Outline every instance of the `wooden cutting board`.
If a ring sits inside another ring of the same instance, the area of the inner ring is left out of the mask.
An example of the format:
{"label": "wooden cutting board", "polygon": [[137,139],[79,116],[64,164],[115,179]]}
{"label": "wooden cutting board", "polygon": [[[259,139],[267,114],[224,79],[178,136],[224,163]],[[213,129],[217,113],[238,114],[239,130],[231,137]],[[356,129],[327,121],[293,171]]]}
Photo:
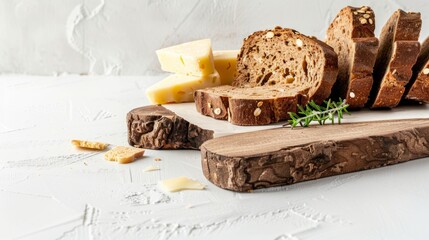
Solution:
{"label": "wooden cutting board", "polygon": [[151,149],[198,149],[202,143],[212,138],[239,133],[275,128],[282,124],[275,124],[260,126],[239,126],[233,125],[225,121],[217,120],[210,117],[204,116],[197,112],[194,104],[186,103],[182,104],[158,105],[154,105],[141,107],[131,110],[127,115],[128,141],[130,145],[137,147]]}
{"label": "wooden cutting board", "polygon": [[129,144],[136,147],[155,149],[201,149],[203,171],[206,178],[221,188],[240,192],[263,188],[285,185],[335,175],[380,167],[429,156],[429,119],[416,119],[347,123],[339,125],[312,126],[308,128],[279,128],[235,134],[223,137],[214,137],[214,132],[191,123],[162,106],[146,106],[130,111],[127,116],[128,136]]}
{"label": "wooden cutting board", "polygon": [[225,189],[242,192],[257,189],[291,184],[303,181],[390,165],[429,156],[429,119],[410,119],[404,120],[385,121],[343,124],[339,125],[312,126],[308,128],[280,128],[232,135],[213,139],[206,142],[201,146],[202,166],[205,177],[218,186]]}
{"label": "wooden cutting board", "polygon": [[131,146],[149,149],[197,149],[206,141],[213,138],[213,131],[202,128],[187,121],[173,112],[160,105],[150,105],[131,110],[127,115],[128,141]]}

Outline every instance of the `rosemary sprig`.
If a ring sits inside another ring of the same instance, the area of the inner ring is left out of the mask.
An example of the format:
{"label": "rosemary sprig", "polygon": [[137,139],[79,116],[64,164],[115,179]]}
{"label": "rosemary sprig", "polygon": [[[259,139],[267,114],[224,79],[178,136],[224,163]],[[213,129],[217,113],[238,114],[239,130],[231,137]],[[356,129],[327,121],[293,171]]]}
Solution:
{"label": "rosemary sprig", "polygon": [[312,121],[317,121],[320,125],[324,125],[326,121],[330,121],[333,124],[335,124],[335,114],[337,117],[338,124],[341,124],[341,120],[343,117],[343,112],[350,114],[347,109],[349,105],[345,101],[340,98],[338,102],[332,101],[331,100],[325,101],[323,106],[318,105],[312,100],[304,107],[300,105],[297,105],[298,109],[298,114],[293,112],[288,112],[291,119],[282,127],[291,126],[291,128],[295,128],[298,124],[303,127],[308,127]]}

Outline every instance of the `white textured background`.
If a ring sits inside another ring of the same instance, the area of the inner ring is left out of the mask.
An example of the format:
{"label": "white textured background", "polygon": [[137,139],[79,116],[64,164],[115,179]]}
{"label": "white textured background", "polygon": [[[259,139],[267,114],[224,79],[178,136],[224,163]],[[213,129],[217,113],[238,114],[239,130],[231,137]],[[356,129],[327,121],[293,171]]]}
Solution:
{"label": "white textured background", "polygon": [[[50,77],[0,75],[0,240],[18,239],[31,240],[123,240],[158,239],[170,240],[211,239],[327,240],[340,239],[428,239],[429,158],[398,165],[258,191],[251,194],[225,191],[209,183],[202,174],[199,151],[160,151],[146,150],[145,157],[131,164],[121,165],[103,160],[103,153],[76,149],[70,145],[70,139],[77,138],[107,142],[116,145],[127,145],[125,114],[133,108],[149,104],[142,91],[162,77],[132,77],[66,76]],[[370,5],[375,9],[378,22],[384,22],[396,8],[423,12],[423,37],[427,35],[429,8],[427,0],[369,1],[313,0],[249,0],[223,1],[171,0],[0,0],[0,74],[60,75],[64,74],[139,75],[160,73],[154,50],[158,48],[195,39],[209,37],[213,39],[215,49],[239,48],[244,37],[254,31],[279,25],[295,28],[306,34],[323,37],[328,24],[341,7],[348,5]],[[187,191],[171,194],[160,192],[156,185],[159,180],[183,175],[194,178],[208,185],[206,191]],[[160,165],[161,171],[146,173],[142,170],[149,165]],[[428,118],[428,112],[415,116]]]}
{"label": "white textured background", "polygon": [[305,34],[314,35],[323,39],[329,23],[340,9],[346,5],[369,5],[375,10],[377,23],[377,33],[393,11],[399,8],[409,11],[420,11],[423,15],[422,39],[428,35],[429,17],[429,5],[427,0],[375,0],[369,1],[317,0],[160,0],[27,0],[2,0],[0,4],[0,74],[30,74],[45,75],[74,74],[127,75],[155,74],[160,72],[154,51],[159,48],[199,38],[211,38],[215,49],[228,49],[239,48],[244,37],[254,31],[273,27],[277,25],[294,28]]}

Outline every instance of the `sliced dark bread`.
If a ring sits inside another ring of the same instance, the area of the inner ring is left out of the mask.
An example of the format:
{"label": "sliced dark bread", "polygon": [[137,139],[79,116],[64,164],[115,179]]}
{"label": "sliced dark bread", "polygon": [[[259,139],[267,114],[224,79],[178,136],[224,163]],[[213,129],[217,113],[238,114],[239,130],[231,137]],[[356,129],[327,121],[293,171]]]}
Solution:
{"label": "sliced dark bread", "polygon": [[339,71],[336,83],[334,84],[331,95],[333,99],[341,98],[346,100],[351,108],[360,108],[364,107],[368,99],[373,82],[373,70],[378,48],[378,39],[374,37],[375,21],[374,13],[371,8],[365,6],[358,8],[348,6],[342,9],[330,25],[327,31],[327,38],[326,42],[333,47],[338,56]]}
{"label": "sliced dark bread", "polygon": [[380,37],[380,45],[374,69],[374,85],[371,94],[371,99],[370,108],[392,108],[397,106],[405,92],[405,85],[409,82],[412,75],[412,68],[415,63],[420,50],[420,45],[418,41],[421,28],[421,20],[420,13],[405,12],[401,10],[397,10],[389,19],[383,28]]}
{"label": "sliced dark bread", "polygon": [[263,125],[281,121],[289,118],[288,112],[296,112],[297,108],[297,104],[301,104],[307,102],[306,93],[308,90],[296,85],[283,88],[280,86],[262,86],[242,88],[224,85],[223,86],[198,90],[195,93],[195,100],[197,110],[204,115],[210,116],[216,119],[225,120],[237,125]]}
{"label": "sliced dark bread", "polygon": [[194,93],[197,110],[201,113],[219,119],[228,119],[228,111],[230,122],[237,125],[262,125],[289,119],[287,112],[296,111],[296,104],[305,105],[310,99],[320,104],[329,96],[338,72],[337,56],[331,47],[313,37],[305,36],[294,30],[277,27],[275,29],[255,32],[245,39],[238,58],[236,78],[232,86],[224,86],[199,90]]}
{"label": "sliced dark bread", "polygon": [[256,32],[244,39],[243,45],[237,60],[237,71],[236,78],[232,84],[234,86],[244,87],[265,86],[283,86],[293,84],[311,86],[309,95],[320,95],[319,102],[328,97],[337,75],[338,71],[337,55],[331,47],[315,38],[306,36],[292,29],[276,27],[275,29]]}
{"label": "sliced dark bread", "polygon": [[413,68],[413,75],[408,85],[406,93],[404,97],[406,99],[420,102],[429,103],[429,37],[421,44],[421,50],[416,63]]}

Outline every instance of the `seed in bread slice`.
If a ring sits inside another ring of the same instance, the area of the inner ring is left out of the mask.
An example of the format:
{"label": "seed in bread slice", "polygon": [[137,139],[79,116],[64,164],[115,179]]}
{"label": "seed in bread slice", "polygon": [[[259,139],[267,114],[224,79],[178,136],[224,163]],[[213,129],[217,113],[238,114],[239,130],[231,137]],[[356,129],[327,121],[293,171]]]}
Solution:
{"label": "seed in bread slice", "polygon": [[412,75],[412,68],[416,61],[420,50],[420,46],[418,39],[422,23],[420,13],[406,12],[398,9],[389,19],[383,28],[380,37],[380,45],[374,69],[374,85],[371,92],[371,99],[370,108],[392,108],[398,105],[405,91],[405,87]]}
{"label": "seed in bread slice", "polygon": [[328,98],[338,73],[338,62],[337,55],[332,48],[325,43],[318,40],[314,37],[308,37],[292,29],[277,27],[275,29],[255,32],[245,39],[237,60],[237,71],[236,78],[232,84],[234,86],[244,87],[265,86],[288,86],[292,83],[298,86],[302,86],[308,89],[307,95],[309,99],[313,99],[319,103]]}
{"label": "seed in bread slice", "polygon": [[406,93],[404,97],[405,99],[420,102],[429,103],[429,37],[421,44],[421,50],[416,63],[413,68],[413,75],[407,87]]}
{"label": "seed in bread slice", "polygon": [[334,84],[331,95],[335,100],[339,97],[346,100],[351,108],[362,108],[367,102],[373,82],[373,70],[378,48],[378,39],[374,37],[375,22],[375,18],[373,10],[366,6],[358,8],[349,6],[342,9],[330,25],[327,31],[327,38],[326,43],[333,47],[338,56],[339,71],[336,83]]}
{"label": "seed in bread slice", "polygon": [[306,96],[308,89],[301,86],[289,85],[287,88],[279,86],[260,86],[243,88],[225,85],[217,87],[198,90],[195,93],[196,110],[205,115],[221,120],[227,120],[233,124],[238,125],[263,125],[281,121],[289,118],[288,112],[296,112],[297,108],[297,104],[301,104],[307,101]]}

